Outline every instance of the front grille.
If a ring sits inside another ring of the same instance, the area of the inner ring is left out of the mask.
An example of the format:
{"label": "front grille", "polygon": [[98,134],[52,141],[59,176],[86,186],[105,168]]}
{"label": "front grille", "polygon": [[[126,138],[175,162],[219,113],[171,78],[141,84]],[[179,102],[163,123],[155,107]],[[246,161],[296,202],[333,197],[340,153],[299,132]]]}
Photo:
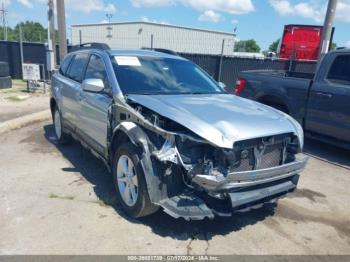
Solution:
{"label": "front grille", "polygon": [[[249,144],[249,148],[240,147],[239,150],[236,150],[237,153],[236,156],[238,160],[236,165],[230,168],[230,172],[234,172],[247,171],[258,169],[265,169],[275,167],[283,164],[283,155],[284,143],[278,142],[274,144],[266,145],[263,148],[261,143],[254,146]],[[241,159],[241,151],[248,150],[248,157]]]}
{"label": "front grille", "polygon": [[282,160],[282,155],[283,145],[281,144],[274,144],[276,145],[267,146],[262,156],[259,164],[256,169],[263,169],[275,167],[281,164]]}

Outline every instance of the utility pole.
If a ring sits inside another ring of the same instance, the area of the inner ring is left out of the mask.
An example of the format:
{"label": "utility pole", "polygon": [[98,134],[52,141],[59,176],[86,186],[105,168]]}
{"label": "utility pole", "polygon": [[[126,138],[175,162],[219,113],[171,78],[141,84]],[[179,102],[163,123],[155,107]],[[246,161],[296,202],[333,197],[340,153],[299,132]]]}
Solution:
{"label": "utility pole", "polygon": [[0,11],[2,20],[3,32],[3,38],[6,42],[7,40],[7,24],[6,15],[8,11],[6,10],[3,1],[2,4]]}
{"label": "utility pole", "polygon": [[[52,60],[51,65],[53,65],[53,67],[55,67],[57,63],[56,62],[56,48],[55,29],[54,9],[54,2],[53,0],[49,0],[48,3],[48,19],[49,23],[48,40],[49,51],[51,62]],[[52,70],[55,68],[51,68]]]}
{"label": "utility pole", "polygon": [[330,46],[331,36],[332,36],[333,22],[335,17],[338,0],[329,0],[328,5],[327,11],[324,23],[320,50],[319,53],[319,62],[323,56],[328,52]]}
{"label": "utility pole", "polygon": [[62,63],[64,58],[67,53],[66,29],[65,12],[65,7],[64,0],[57,0],[57,18],[58,22],[59,40],[59,51],[60,63]]}

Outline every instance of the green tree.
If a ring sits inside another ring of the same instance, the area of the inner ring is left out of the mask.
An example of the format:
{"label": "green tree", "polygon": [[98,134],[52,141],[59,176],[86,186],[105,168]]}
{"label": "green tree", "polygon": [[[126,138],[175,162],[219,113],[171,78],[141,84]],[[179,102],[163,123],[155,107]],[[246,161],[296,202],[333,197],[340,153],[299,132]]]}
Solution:
{"label": "green tree", "polygon": [[[13,28],[8,27],[10,28],[7,29],[8,33],[8,40],[11,41],[19,41],[19,33],[20,29],[18,28],[22,27],[23,41],[32,42],[47,42],[47,28],[43,27],[40,23],[31,21],[25,21],[27,22],[22,22],[18,24]],[[0,38],[2,41],[3,37],[3,29],[4,28],[0,27]],[[59,40],[58,35],[58,30],[55,30],[56,36],[56,42],[60,41]]]}
{"label": "green tree", "polygon": [[23,39],[24,41],[33,42],[43,42],[47,41],[47,31],[40,23],[31,21],[25,21],[27,22],[17,24],[14,29],[14,30],[19,36],[20,27],[22,27]]}
{"label": "green tree", "polygon": [[254,39],[249,39],[251,40],[242,40],[235,43],[235,52],[245,52],[256,53],[260,52],[261,49]]}
{"label": "green tree", "polygon": [[334,43],[331,43],[330,51],[331,50],[336,50],[337,48],[337,44],[333,42]]}
{"label": "green tree", "polygon": [[272,43],[269,47],[269,51],[271,52],[275,52],[276,54],[278,46],[280,42],[280,39],[278,39]]}

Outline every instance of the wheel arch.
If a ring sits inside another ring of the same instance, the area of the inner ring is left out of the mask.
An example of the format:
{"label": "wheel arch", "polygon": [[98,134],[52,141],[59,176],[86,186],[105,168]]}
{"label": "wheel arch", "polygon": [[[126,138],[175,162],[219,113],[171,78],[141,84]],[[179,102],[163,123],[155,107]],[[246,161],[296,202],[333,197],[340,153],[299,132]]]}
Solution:
{"label": "wheel arch", "polygon": [[264,95],[256,99],[257,101],[261,103],[275,108],[285,113],[289,114],[290,112],[290,110],[287,104],[283,99],[277,96],[271,95]]}
{"label": "wheel arch", "polygon": [[149,147],[149,139],[147,135],[142,128],[138,125],[132,122],[122,122],[113,129],[113,133],[111,141],[111,145],[110,156],[111,161],[110,163],[112,170],[114,166],[113,159],[115,153],[119,145],[120,145],[124,142],[130,141],[132,144],[136,145],[140,152],[140,160],[145,176],[146,183],[149,196],[152,203],[158,203],[164,198],[162,190],[159,187],[160,182],[161,184],[160,178],[155,174],[152,163],[151,158],[151,153]]}

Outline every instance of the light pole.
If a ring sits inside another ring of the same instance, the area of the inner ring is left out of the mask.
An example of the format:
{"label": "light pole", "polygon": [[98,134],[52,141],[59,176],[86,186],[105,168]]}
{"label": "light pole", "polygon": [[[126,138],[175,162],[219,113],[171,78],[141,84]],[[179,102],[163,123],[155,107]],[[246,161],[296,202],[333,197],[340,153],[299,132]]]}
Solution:
{"label": "light pole", "polygon": [[53,70],[56,65],[56,41],[55,30],[54,11],[54,2],[53,0],[49,0],[48,3],[48,17],[49,25],[48,36],[48,40],[49,52],[51,61],[50,66],[51,68],[49,69]]}
{"label": "light pole", "polygon": [[64,58],[67,53],[66,29],[65,10],[65,5],[64,0],[57,0],[57,18],[58,22],[59,40],[59,47],[60,63],[62,63]]}
{"label": "light pole", "polygon": [[324,23],[321,41],[321,44],[319,52],[319,62],[323,56],[328,52],[330,46],[331,36],[332,36],[333,22],[335,17],[338,0],[329,0],[328,5],[327,11]]}

